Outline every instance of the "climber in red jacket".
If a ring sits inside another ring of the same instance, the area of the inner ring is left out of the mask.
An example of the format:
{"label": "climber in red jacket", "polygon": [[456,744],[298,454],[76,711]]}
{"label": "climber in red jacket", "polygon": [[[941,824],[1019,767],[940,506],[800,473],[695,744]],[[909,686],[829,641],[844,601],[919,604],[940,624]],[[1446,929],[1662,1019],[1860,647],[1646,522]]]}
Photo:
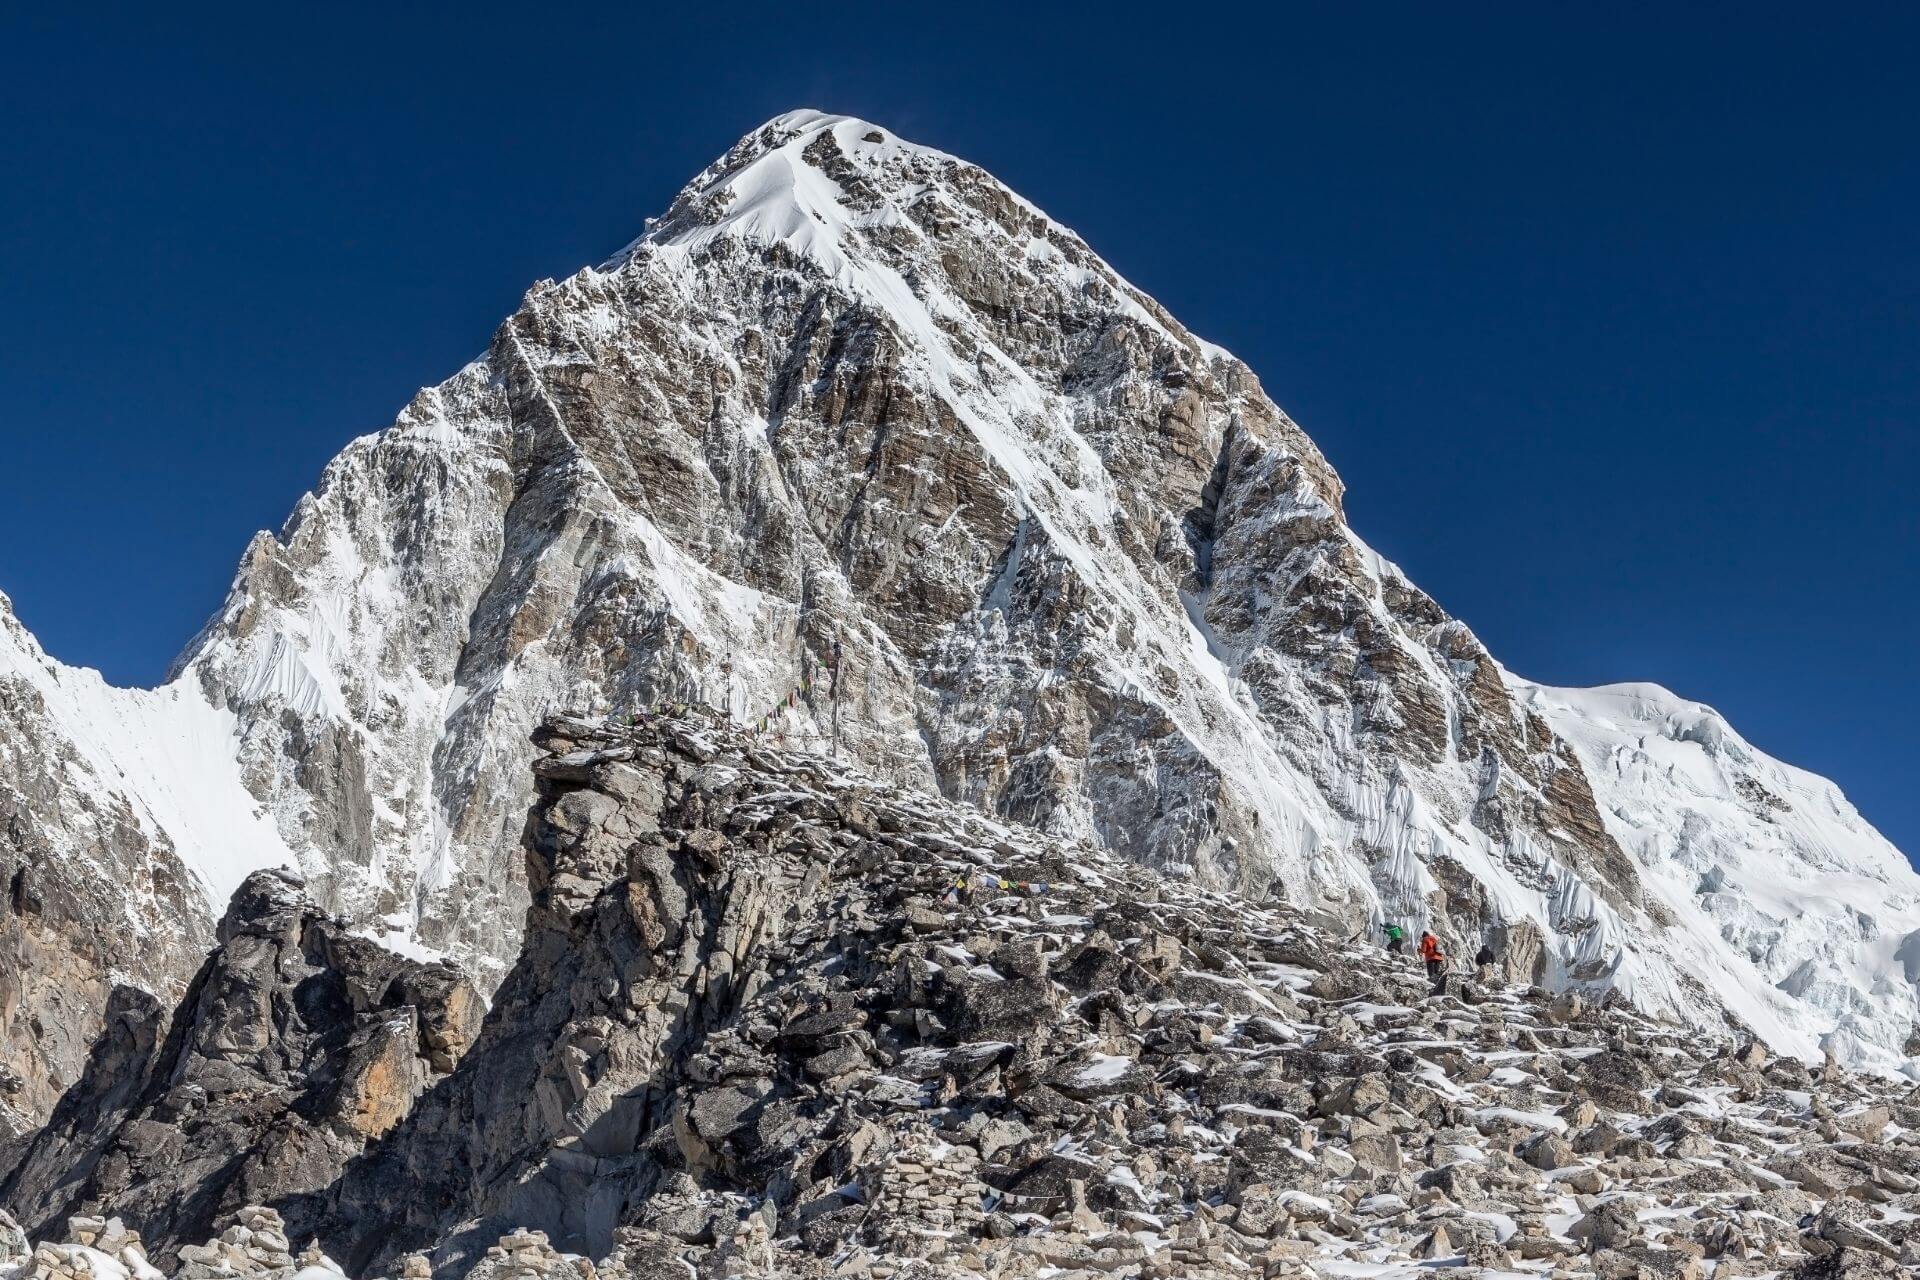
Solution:
{"label": "climber in red jacket", "polygon": [[1436,936],[1429,931],[1423,931],[1418,944],[1418,953],[1425,962],[1428,975],[1431,980],[1438,981],[1442,975],[1446,958]]}

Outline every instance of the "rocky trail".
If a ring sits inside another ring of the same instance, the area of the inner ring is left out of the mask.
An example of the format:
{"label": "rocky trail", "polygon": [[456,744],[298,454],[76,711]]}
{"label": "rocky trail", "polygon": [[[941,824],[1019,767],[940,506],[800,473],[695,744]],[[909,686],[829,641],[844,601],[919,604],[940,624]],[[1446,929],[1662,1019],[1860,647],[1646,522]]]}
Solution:
{"label": "rocky trail", "polygon": [[[0,1279],[145,1280],[157,1260],[182,1277],[828,1277],[1572,1277],[1901,1276],[1920,1264],[1920,1092],[1910,1083],[1772,1055],[1737,1027],[1718,1034],[1523,984],[1528,955],[1430,985],[1421,968],[1282,900],[1255,906],[1075,842],[1013,826],[702,717],[618,726],[563,715],[542,726],[524,851],[532,896],[520,951],[477,1033],[457,1016],[455,987],[368,942],[329,951],[330,924],[284,877],[258,873],[236,898],[204,974],[161,1031],[155,1010],[123,1010],[47,1130],[0,1156],[0,1204],[32,1229],[0,1232]],[[228,1154],[220,1181],[180,1152],[207,1149],[213,1135]]]}

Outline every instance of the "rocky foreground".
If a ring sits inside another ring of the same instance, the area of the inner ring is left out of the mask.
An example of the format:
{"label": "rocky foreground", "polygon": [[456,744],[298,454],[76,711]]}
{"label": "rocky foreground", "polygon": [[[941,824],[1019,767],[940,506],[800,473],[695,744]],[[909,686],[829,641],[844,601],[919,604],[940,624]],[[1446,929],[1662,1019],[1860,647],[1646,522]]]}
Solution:
{"label": "rocky foreground", "polygon": [[1733,1028],[1721,1039],[1505,980],[1532,968],[1522,939],[1493,967],[1430,984],[1419,967],[1282,904],[1256,908],[1078,845],[1062,844],[698,718],[614,727],[562,716],[545,725],[525,849],[532,896],[521,953],[476,1035],[452,971],[403,959],[341,932],[281,876],[250,879],[221,927],[222,945],[170,1020],[126,997],[51,1126],[0,1154],[0,1218],[0,1280],[147,1280],[160,1268],[184,1277],[822,1277],[1558,1276],[1563,1277],[1901,1276],[1920,1262],[1920,1089],[1771,1055]]}

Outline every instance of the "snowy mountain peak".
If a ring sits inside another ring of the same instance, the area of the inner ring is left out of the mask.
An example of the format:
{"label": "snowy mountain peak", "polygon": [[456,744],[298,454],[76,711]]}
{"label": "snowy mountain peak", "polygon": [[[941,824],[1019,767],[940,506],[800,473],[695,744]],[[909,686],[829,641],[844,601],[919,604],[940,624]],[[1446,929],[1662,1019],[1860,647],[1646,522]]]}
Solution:
{"label": "snowy mountain peak", "polygon": [[911,144],[864,120],[801,109],[778,117],[748,134],[683,189],[665,217],[653,225],[642,241],[657,244],[696,244],[719,234],[736,234],[765,243],[779,243],[818,261],[831,275],[845,268],[844,250],[865,231],[912,230],[916,223],[905,215],[902,202],[927,195],[942,174],[971,167],[940,151]]}
{"label": "snowy mountain peak", "polygon": [[1225,352],[1200,343],[1152,300],[1091,252],[1082,240],[980,168],[936,149],[909,143],[877,125],[851,117],[800,109],[776,118],[749,134],[683,189],[667,213],[602,269],[616,269],[642,248],[697,252],[723,238],[791,254],[910,325],[953,321],[953,303],[966,301],[967,285],[990,258],[1037,277],[1052,277],[1061,289],[1102,291],[1107,306],[1154,330],[1156,336],[1207,358],[1230,359]]}
{"label": "snowy mountain peak", "polygon": [[[1515,952],[1540,984],[1622,992],[1650,1011],[1719,1029],[1738,1018],[1789,1050],[1904,1068],[1920,960],[1920,880],[1829,784],[1768,759],[1708,710],[1647,685],[1558,691],[1512,678],[1472,633],[1345,524],[1339,476],[1233,356],[1196,338],[1065,229],[978,168],[863,121],[807,111],[769,121],[695,178],[645,234],[602,267],[533,288],[478,361],[415,398],[389,430],[350,442],[278,534],[251,544],[228,599],[162,690],[79,694],[58,664],[13,660],[51,713],[7,703],[0,735],[95,761],[86,784],[146,815],[208,887],[289,856],[305,869],[319,904],[396,944],[444,949],[490,982],[515,952],[526,889],[516,844],[528,804],[528,733],[556,705],[631,710],[664,700],[706,703],[761,731],[1044,831],[1089,839],[1174,877],[1294,901],[1347,922],[1433,927],[1459,953],[1489,941]],[[28,797],[75,866],[90,856],[81,820]],[[205,786],[168,772],[175,758],[200,760]]]}

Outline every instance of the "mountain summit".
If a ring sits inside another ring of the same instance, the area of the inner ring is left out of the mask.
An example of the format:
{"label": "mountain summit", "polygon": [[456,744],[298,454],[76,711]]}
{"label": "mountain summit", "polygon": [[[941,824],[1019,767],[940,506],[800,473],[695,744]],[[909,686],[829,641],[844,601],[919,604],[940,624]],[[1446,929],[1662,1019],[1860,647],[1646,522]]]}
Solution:
{"label": "mountain summit", "polygon": [[1433,930],[1466,954],[1492,938],[1544,987],[1617,990],[1648,1012],[1718,1028],[1735,1019],[1788,1052],[1906,1070],[1920,968],[1920,879],[1831,785],[1759,753],[1711,710],[1646,684],[1566,691],[1524,682],[1346,525],[1339,476],[1240,360],[1193,335],[1062,226],[975,166],[849,117],[796,111],[756,129],[689,184],[645,234],[602,266],[532,288],[480,359],[412,401],[388,430],[349,443],[278,534],[251,543],[224,604],[158,691],[116,690],[50,659],[0,606],[0,794],[11,910],[0,916],[0,956],[66,956],[58,977],[3,1001],[17,1108],[34,1115],[76,1074],[107,985],[126,976],[174,996],[200,961],[225,894],[255,867],[297,862],[317,903],[396,947],[445,953],[490,987],[518,953],[527,889],[517,841],[531,798],[529,732],[562,703],[622,712],[665,700],[708,704],[775,737],[1049,833],[1089,839],[1170,876],[1294,903],[1357,930],[1386,919]]}

